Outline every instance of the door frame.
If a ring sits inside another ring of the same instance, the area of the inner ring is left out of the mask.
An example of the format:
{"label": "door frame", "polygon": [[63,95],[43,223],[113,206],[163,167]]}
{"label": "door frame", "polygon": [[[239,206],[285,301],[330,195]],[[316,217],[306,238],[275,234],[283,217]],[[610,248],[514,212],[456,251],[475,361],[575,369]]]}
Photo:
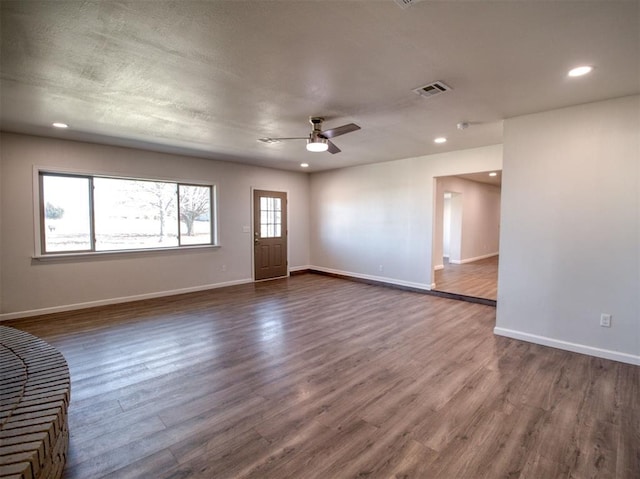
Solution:
{"label": "door frame", "polygon": [[[431,223],[432,229],[431,256],[430,289],[439,292],[436,282],[436,271],[442,268],[437,268],[437,258],[435,254],[438,250],[443,251],[443,235],[441,230],[438,234],[438,221],[442,222],[442,226],[444,226],[443,216],[444,198],[444,194],[438,195],[439,190],[443,193],[448,192],[452,193],[452,217],[455,209],[454,200],[462,200],[465,193],[460,191],[457,192],[452,189],[441,188],[441,180],[450,177],[455,177],[463,174],[478,173],[487,173],[490,171],[502,171],[502,167],[494,170],[474,171],[458,173],[453,173],[432,177],[432,212]],[[502,245],[500,241],[501,237],[502,203],[502,191],[501,191],[499,204],[500,212],[500,216],[497,227],[498,229],[498,256],[501,253]],[[464,236],[462,229],[462,225],[460,225],[460,242],[459,240],[460,253],[462,253],[462,244]],[[465,262],[461,256],[460,260],[451,262],[461,264]],[[464,209],[464,205],[460,203],[460,214]],[[499,281],[496,287],[499,295]],[[458,294],[457,293],[446,291],[446,293]]]}
{"label": "door frame", "polygon": [[285,206],[287,218],[287,244],[286,259],[287,265],[286,270],[286,274],[277,278],[290,277],[290,267],[289,256],[290,252],[288,231],[290,231],[290,215],[289,209],[290,193],[288,189],[279,189],[271,187],[250,186],[250,239],[249,237],[251,252],[251,277],[253,282],[267,281],[275,278],[271,278],[260,280],[256,280],[255,275],[255,257],[254,240],[256,231],[254,217],[255,213],[254,208],[254,191],[257,190],[272,191],[286,194],[287,201]]}

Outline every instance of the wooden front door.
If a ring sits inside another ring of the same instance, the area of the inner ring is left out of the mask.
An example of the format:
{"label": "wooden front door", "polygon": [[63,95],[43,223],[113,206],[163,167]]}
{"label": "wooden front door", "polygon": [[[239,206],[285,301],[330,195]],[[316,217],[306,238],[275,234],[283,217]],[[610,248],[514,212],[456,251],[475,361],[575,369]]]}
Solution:
{"label": "wooden front door", "polygon": [[287,275],[287,197],[285,192],[254,190],[253,194],[254,214],[254,266],[255,280],[261,280],[285,276]]}

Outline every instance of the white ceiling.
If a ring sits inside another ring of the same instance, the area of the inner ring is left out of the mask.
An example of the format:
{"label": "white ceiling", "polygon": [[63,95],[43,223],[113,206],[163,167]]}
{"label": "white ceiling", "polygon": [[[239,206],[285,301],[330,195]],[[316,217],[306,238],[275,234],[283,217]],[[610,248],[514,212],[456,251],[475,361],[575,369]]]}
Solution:
{"label": "white ceiling", "polygon": [[[403,10],[393,0],[341,1],[43,1],[1,1],[1,126],[4,130],[130,146],[299,171],[301,162],[311,163],[310,172],[501,143],[504,118],[640,92],[640,1],[551,1],[421,1]],[[325,129],[354,121],[363,129],[334,139],[342,154],[308,153],[302,140],[268,145],[257,141],[259,137],[304,136],[310,132],[308,116],[326,116]],[[427,100],[411,90],[437,80],[445,82],[453,90]],[[582,63],[596,66],[594,72],[586,77],[567,79],[567,70]],[[53,121],[67,122],[71,128],[61,131],[50,128]],[[432,143],[437,135],[449,138],[443,146]],[[472,123],[465,131],[455,127],[461,120]]]}

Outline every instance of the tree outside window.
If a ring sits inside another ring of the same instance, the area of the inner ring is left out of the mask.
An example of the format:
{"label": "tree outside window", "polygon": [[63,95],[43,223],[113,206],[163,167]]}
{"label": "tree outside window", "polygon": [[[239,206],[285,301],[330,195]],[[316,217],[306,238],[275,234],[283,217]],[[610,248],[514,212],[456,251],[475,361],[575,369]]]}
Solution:
{"label": "tree outside window", "polygon": [[43,253],[64,252],[131,250],[213,244],[212,200],[213,196],[213,187],[209,185],[193,185],[142,179],[127,179],[96,176],[81,176],[41,173],[43,225]]}

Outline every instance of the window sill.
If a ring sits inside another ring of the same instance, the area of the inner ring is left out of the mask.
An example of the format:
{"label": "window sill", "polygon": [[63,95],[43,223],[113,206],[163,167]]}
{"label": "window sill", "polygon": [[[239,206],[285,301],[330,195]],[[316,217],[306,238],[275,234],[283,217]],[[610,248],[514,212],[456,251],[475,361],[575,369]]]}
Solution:
{"label": "window sill", "polygon": [[200,251],[210,249],[218,249],[222,246],[218,245],[194,245],[177,247],[157,248],[119,250],[88,252],[57,253],[43,254],[36,254],[32,256],[32,260],[40,262],[55,261],[90,259],[105,259],[116,256],[130,257],[156,255],[170,254],[178,252],[189,252]]}

